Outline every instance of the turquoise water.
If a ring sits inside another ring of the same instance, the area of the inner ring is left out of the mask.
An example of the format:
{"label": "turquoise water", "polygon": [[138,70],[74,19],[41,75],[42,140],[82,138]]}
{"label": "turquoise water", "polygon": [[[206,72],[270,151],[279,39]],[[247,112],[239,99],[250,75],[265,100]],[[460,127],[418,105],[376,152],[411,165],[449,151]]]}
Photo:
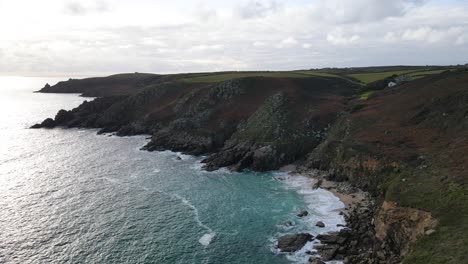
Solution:
{"label": "turquoise water", "polygon": [[[274,253],[273,246],[278,235],[299,231],[318,232],[312,224],[318,219],[328,221],[332,230],[333,224],[343,222],[334,209],[340,206],[335,197],[323,190],[310,191],[308,179],[302,178],[287,179],[285,175],[276,173],[231,173],[225,170],[209,173],[201,170],[200,158],[169,152],[147,152],[138,150],[148,141],[145,136],[123,138],[107,135],[96,135],[96,131],[75,129],[32,130],[27,127],[47,117],[52,116],[61,108],[70,109],[85,100],[75,95],[35,94],[31,92],[52,79],[0,77],[0,263],[269,263],[289,263],[306,259],[302,255],[288,256]],[[308,219],[298,219],[295,215],[299,209],[309,209],[312,214]],[[281,224],[291,220],[296,224],[290,229]]]}

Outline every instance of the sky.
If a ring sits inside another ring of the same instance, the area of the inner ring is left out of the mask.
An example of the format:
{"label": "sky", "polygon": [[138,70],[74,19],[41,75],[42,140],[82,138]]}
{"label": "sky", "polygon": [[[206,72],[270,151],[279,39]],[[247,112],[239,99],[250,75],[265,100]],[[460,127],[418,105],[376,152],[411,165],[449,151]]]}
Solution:
{"label": "sky", "polygon": [[287,70],[332,67],[352,67],[382,65],[443,65],[468,63],[468,0],[247,0],[169,0],[0,0],[0,75],[23,75],[34,76],[57,75],[102,75],[125,72],[143,72],[166,73],[241,70]]}

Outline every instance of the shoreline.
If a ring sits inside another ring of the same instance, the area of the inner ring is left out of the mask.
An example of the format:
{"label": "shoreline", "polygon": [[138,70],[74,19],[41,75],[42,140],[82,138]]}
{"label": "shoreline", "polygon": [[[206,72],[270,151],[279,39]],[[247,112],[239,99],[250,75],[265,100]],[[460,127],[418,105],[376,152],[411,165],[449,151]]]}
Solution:
{"label": "shoreline", "polygon": [[358,188],[352,186],[347,182],[340,182],[332,181],[325,179],[327,173],[326,171],[312,170],[302,171],[298,171],[296,166],[291,164],[292,165],[286,165],[277,171],[286,173],[292,176],[303,176],[309,178],[315,182],[309,187],[313,190],[319,188],[321,188],[330,192],[340,200],[345,206],[341,209],[337,209],[344,214],[349,214],[349,212],[363,205],[370,205],[370,198],[368,197],[368,193],[363,191]]}
{"label": "shoreline", "polygon": [[[364,243],[360,246],[361,241],[371,241],[371,231],[373,212],[373,202],[368,193],[352,186],[347,182],[339,182],[326,180],[327,172],[318,170],[298,170],[297,166],[293,165],[288,165],[279,169],[279,172],[283,172],[292,177],[305,177],[311,180],[307,188],[311,191],[321,189],[329,192],[341,202],[344,206],[340,208],[333,210],[343,217],[344,224],[338,224],[332,227],[335,230],[330,230],[330,227],[322,231],[319,231],[312,241],[307,243],[297,252],[302,251],[306,253],[308,257],[307,263],[321,264],[326,263],[332,264],[349,263],[351,259],[356,260],[352,256],[359,252],[370,252],[373,243]],[[311,229],[308,233],[313,232]]]}

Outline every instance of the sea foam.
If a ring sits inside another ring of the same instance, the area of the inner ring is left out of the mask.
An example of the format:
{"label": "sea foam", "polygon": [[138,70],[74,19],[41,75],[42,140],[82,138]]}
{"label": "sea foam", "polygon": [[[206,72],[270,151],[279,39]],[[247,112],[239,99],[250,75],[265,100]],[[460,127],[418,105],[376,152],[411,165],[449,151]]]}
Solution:
{"label": "sea foam", "polygon": [[[346,206],[334,194],[326,190],[320,188],[316,189],[312,189],[315,180],[311,178],[299,175],[290,175],[284,172],[279,172],[274,174],[275,179],[283,183],[284,188],[296,191],[304,200],[306,204],[306,208],[296,208],[296,210],[306,210],[310,213],[307,217],[296,219],[296,223],[295,232],[308,232],[315,236],[321,233],[325,233],[333,231],[337,231],[342,228],[336,226],[345,224],[344,217],[339,214],[339,210],[344,208]],[[310,255],[305,253],[308,251],[317,252],[313,249],[313,245],[319,243],[319,241],[315,240],[310,242],[309,242],[300,250],[293,254],[287,255],[287,258],[292,261],[298,263],[308,263]],[[288,228],[280,228],[279,236],[289,233],[290,229]],[[321,221],[325,223],[325,228],[319,228],[315,226],[317,221]],[[342,262],[327,262],[331,264],[337,264]],[[278,253],[279,252],[273,248],[274,253]],[[292,217],[296,217],[296,211]]]}
{"label": "sea foam", "polygon": [[192,209],[194,213],[194,218],[198,225],[208,231],[209,232],[205,234],[199,239],[199,243],[206,247],[207,246],[209,245],[216,234],[211,228],[207,226],[200,220],[199,216],[199,212],[197,208],[193,205],[186,199],[176,194],[172,195],[181,201],[186,205]]}

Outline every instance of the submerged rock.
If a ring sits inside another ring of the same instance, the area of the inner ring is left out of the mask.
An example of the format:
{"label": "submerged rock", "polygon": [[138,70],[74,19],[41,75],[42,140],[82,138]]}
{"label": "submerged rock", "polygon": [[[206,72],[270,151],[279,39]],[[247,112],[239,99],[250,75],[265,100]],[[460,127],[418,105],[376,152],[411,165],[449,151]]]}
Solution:
{"label": "submerged rock", "polygon": [[316,226],[321,228],[325,227],[325,225],[322,221],[318,221],[316,224]]}
{"label": "submerged rock", "polygon": [[310,213],[308,211],[304,210],[300,211],[297,215],[299,217],[304,217],[308,215]]}
{"label": "submerged rock", "polygon": [[283,236],[278,239],[278,243],[277,248],[282,252],[295,252],[301,249],[307,242],[312,241],[313,237],[311,234],[305,233],[301,233],[297,234],[292,234]]}
{"label": "submerged rock", "polygon": [[340,246],[338,245],[333,244],[329,245],[328,244],[326,245],[315,245],[314,247],[318,252],[321,257],[322,260],[327,261],[333,260],[337,254]]}
{"label": "submerged rock", "polygon": [[309,263],[312,264],[325,264],[325,262],[324,262],[319,258],[315,257],[311,257],[310,259],[309,257]]}

